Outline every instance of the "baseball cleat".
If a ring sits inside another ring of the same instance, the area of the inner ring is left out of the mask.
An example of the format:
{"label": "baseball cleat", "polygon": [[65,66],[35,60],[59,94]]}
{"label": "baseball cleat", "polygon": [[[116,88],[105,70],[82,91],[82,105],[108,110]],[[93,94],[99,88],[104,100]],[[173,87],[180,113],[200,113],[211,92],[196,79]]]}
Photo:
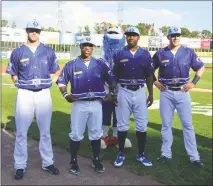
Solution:
{"label": "baseball cleat", "polygon": [[119,152],[119,153],[116,160],[115,159],[114,166],[117,167],[121,167],[123,165],[125,158],[124,153],[123,152]]}
{"label": "baseball cleat", "polygon": [[170,161],[172,159],[170,158],[169,158],[163,155],[161,155],[161,156],[157,158],[157,161],[161,163],[165,163]]}
{"label": "baseball cleat", "polygon": [[191,161],[191,163],[201,168],[204,168],[204,164],[199,160],[194,160],[196,161]]}
{"label": "baseball cleat", "polygon": [[144,154],[138,154],[136,158],[137,160],[138,161],[143,164],[143,165],[147,167],[151,167],[152,165],[152,164]]}
{"label": "baseball cleat", "polygon": [[46,167],[42,167],[43,170],[47,171],[52,174],[55,175],[59,175],[60,171],[53,165],[50,165]]}
{"label": "baseball cleat", "polygon": [[104,173],[105,169],[103,165],[100,160],[101,159],[93,159],[92,164],[92,166],[96,172],[100,173]]}
{"label": "baseball cleat", "polygon": [[18,180],[22,179],[24,175],[25,169],[17,169],[15,175],[15,179]]}
{"label": "baseball cleat", "polygon": [[71,174],[75,175],[79,175],[80,173],[80,169],[78,164],[77,161],[71,161],[70,164],[70,168],[69,169]]}

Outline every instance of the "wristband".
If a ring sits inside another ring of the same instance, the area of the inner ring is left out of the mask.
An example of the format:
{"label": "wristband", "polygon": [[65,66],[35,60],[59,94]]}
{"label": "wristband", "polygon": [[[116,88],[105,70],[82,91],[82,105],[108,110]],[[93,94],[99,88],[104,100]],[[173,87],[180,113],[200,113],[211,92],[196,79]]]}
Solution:
{"label": "wristband", "polygon": [[65,99],[69,94],[68,93],[63,96]]}
{"label": "wristband", "polygon": [[195,75],[194,80],[193,78],[192,82],[195,86],[196,84],[199,80],[201,78],[197,75]]}
{"label": "wristband", "polygon": [[67,92],[63,92],[62,95],[64,98],[69,94]]}

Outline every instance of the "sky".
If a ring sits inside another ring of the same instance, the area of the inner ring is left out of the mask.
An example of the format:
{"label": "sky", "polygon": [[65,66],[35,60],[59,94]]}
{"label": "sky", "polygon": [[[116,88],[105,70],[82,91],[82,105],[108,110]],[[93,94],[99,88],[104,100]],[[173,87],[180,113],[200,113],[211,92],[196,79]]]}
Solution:
{"label": "sky", "polygon": [[[86,25],[93,27],[96,22],[100,23],[106,21],[117,25],[118,20],[122,20],[123,24],[129,24],[136,25],[140,22],[150,24],[154,23],[156,29],[166,25],[171,26],[187,27],[191,31],[197,30],[201,31],[205,29],[212,31],[212,1],[122,1],[62,1],[61,7],[63,24],[64,31],[70,31],[75,33],[79,30],[79,26],[83,27]],[[41,25],[46,28],[50,27],[59,28],[58,20],[58,1],[2,1],[2,19],[8,19],[10,26],[14,20],[16,24],[16,28],[25,28],[28,21],[35,19],[39,21]],[[118,12],[118,8],[119,6],[123,7],[123,11]]]}

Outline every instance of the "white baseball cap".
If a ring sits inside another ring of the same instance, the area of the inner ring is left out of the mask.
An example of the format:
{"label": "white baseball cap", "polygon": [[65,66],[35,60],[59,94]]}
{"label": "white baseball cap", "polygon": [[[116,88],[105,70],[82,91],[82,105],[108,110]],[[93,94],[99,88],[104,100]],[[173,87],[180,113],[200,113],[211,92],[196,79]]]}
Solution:
{"label": "white baseball cap", "polygon": [[93,45],[94,47],[95,45],[90,36],[86,36],[88,37],[84,37],[80,42],[80,44],[83,44],[88,43]]}
{"label": "white baseball cap", "polygon": [[30,28],[37,29],[41,30],[41,26],[37,20],[35,19],[32,21],[28,22],[27,26],[26,27],[26,28]]}
{"label": "white baseball cap", "polygon": [[133,27],[128,27],[125,32],[125,36],[126,35],[129,33],[135,33],[140,36],[140,33],[137,27],[135,27],[131,26]]}
{"label": "white baseball cap", "polygon": [[181,28],[175,26],[171,26],[173,27],[170,27],[168,31],[167,36],[174,34],[180,34],[181,36]]}

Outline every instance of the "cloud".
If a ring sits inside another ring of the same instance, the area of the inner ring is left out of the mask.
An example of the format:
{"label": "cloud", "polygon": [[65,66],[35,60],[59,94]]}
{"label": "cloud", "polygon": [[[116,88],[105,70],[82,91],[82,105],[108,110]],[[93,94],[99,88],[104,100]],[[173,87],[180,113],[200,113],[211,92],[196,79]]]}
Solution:
{"label": "cloud", "polygon": [[133,24],[137,24],[138,22],[147,23],[151,24],[154,23],[156,28],[158,28],[164,25],[174,25],[181,26],[183,20],[182,19],[182,15],[178,13],[173,12],[167,9],[157,9],[143,8],[139,7],[134,10],[134,14],[132,13],[130,14],[126,13],[130,11],[130,9],[126,10],[124,13],[124,23]]}

